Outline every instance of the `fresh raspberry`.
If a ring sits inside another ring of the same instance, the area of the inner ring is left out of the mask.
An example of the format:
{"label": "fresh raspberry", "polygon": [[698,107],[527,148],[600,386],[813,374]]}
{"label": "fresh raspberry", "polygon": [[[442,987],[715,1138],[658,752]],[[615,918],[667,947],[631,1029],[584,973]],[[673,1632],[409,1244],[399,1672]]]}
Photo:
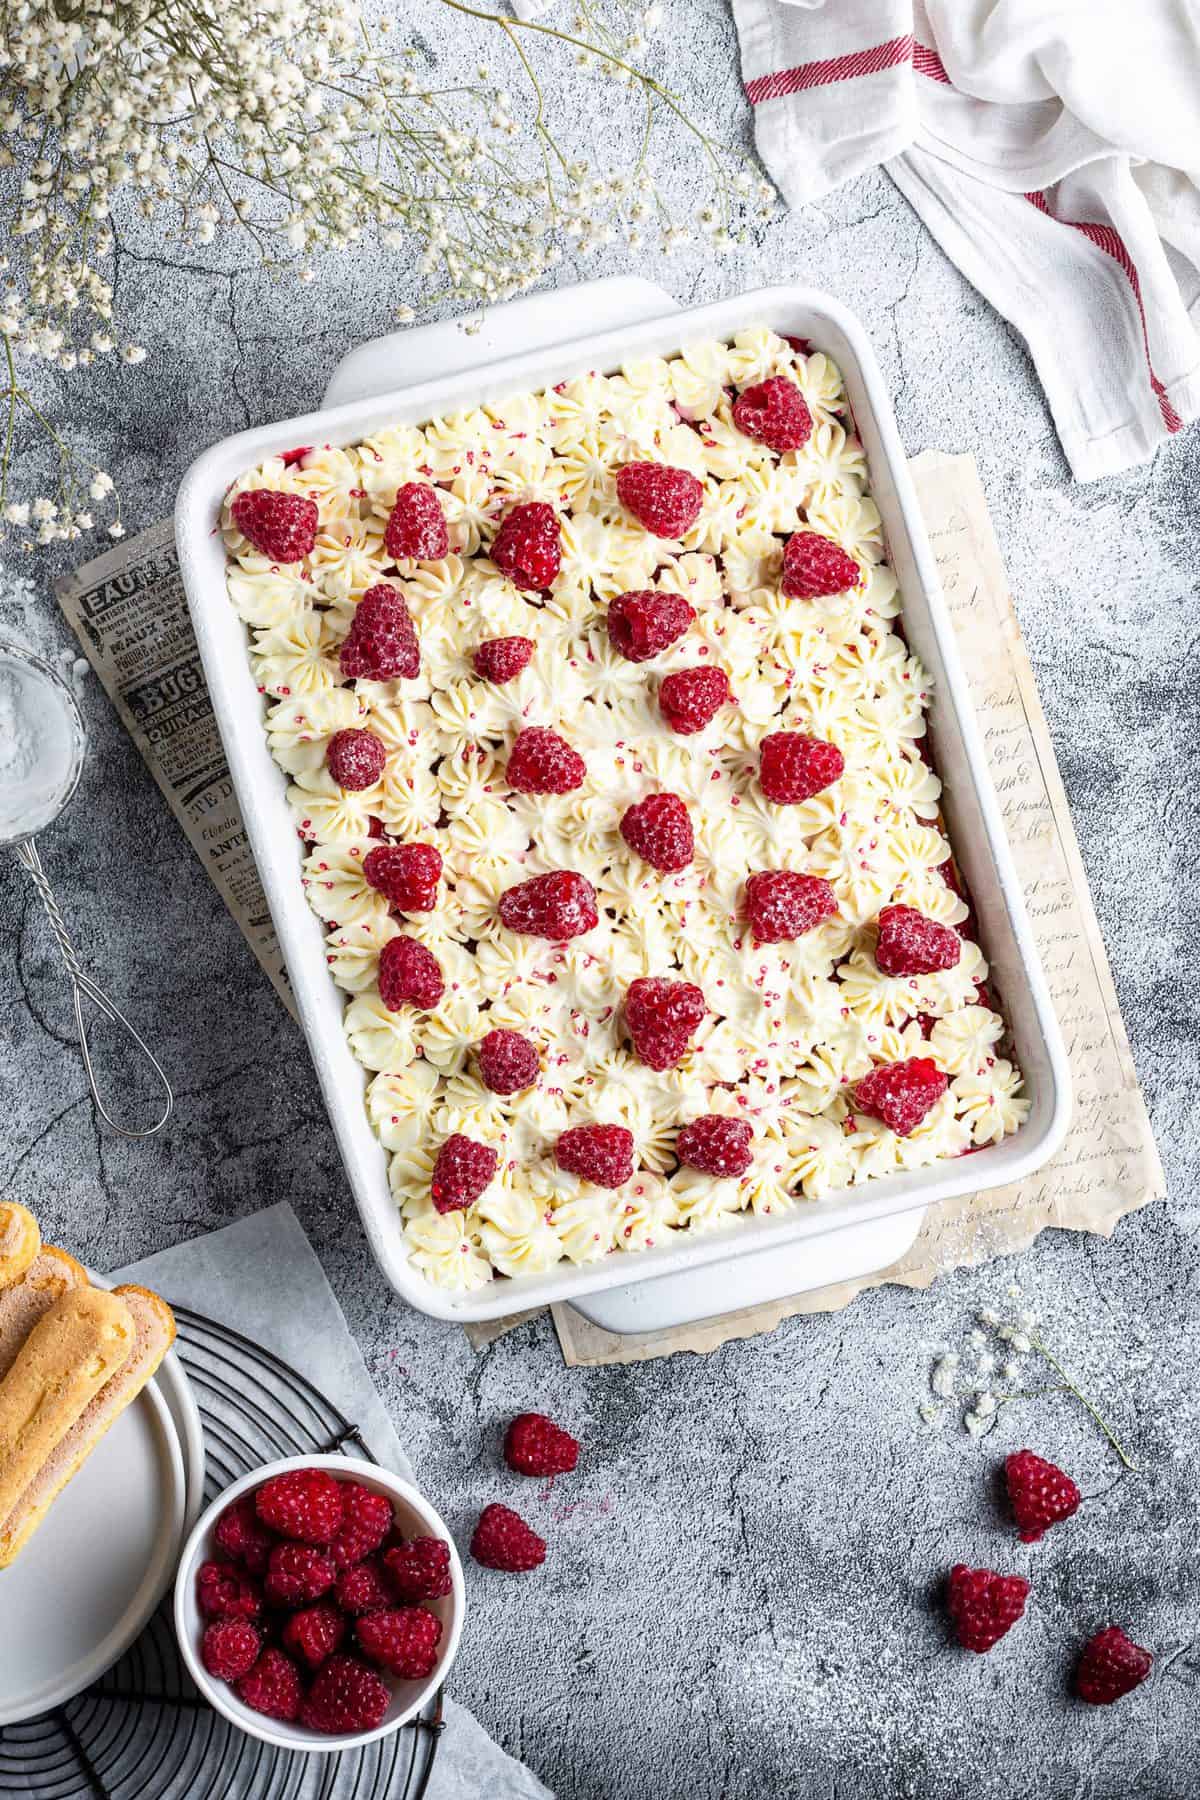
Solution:
{"label": "fresh raspberry", "polygon": [[268,1647],[256,1663],[236,1684],[236,1691],[245,1705],[265,1716],[287,1722],[295,1721],[300,1711],[302,1692],[300,1675],[294,1663],[282,1650]]}
{"label": "fresh raspberry", "polygon": [[435,1162],[430,1190],[434,1207],[440,1213],[464,1210],[476,1201],[489,1185],[498,1167],[499,1157],[495,1149],[456,1132],[447,1138],[440,1148]]}
{"label": "fresh raspberry", "polygon": [[803,448],[812,433],[811,413],[797,385],[784,376],[775,376],[745,389],[733,405],[733,422],[742,433],[781,454]]}
{"label": "fresh raspberry", "polygon": [[779,943],[797,938],[837,913],[837,899],[831,884],[822,878],[786,870],[755,872],[745,883],[745,914],[757,944]]}
{"label": "fresh raspberry", "polygon": [[809,530],[800,530],[789,538],[784,549],[781,588],[785,596],[802,599],[838,594],[858,586],[861,579],[860,567],[834,540]]}
{"label": "fresh raspberry", "polygon": [[346,1481],[341,1484],[344,1507],[343,1524],[330,1543],[330,1552],[337,1567],[341,1569],[356,1563],[378,1550],[392,1528],[394,1517],[392,1505],[387,1496],[354,1481]]}
{"label": "fresh raspberry", "polygon": [[383,773],[386,761],[386,750],[382,741],[367,728],[348,728],[337,731],[329,741],[326,752],[326,765],[333,780],[346,790],[361,791],[373,786]]}
{"label": "fresh raspberry", "polygon": [[404,935],[399,935],[384,944],[379,960],[378,981],[381,1000],[387,1010],[396,1011],[407,1003],[421,1010],[430,1010],[437,1006],[445,990],[445,980],[439,963],[431,951],[417,940]]}
{"label": "fresh raspberry", "polygon": [[875,958],[878,967],[886,975],[896,977],[913,976],[951,969],[958,964],[961,954],[961,939],[956,931],[926,916],[911,906],[895,904],[883,907],[879,915],[879,932]]}
{"label": "fresh raspberry", "polygon": [[1152,1654],[1132,1641],[1120,1626],[1109,1626],[1093,1636],[1084,1649],[1075,1679],[1075,1689],[1079,1698],[1092,1705],[1109,1705],[1139,1685],[1148,1677],[1153,1661]]}
{"label": "fresh raspberry", "polygon": [[689,529],[700,513],[704,495],[703,485],[693,474],[681,468],[650,462],[634,462],[620,469],[616,478],[617,495],[622,505],[651,533],[664,539],[678,539]]}
{"label": "fresh raspberry", "polygon": [[325,1604],[306,1607],[292,1614],[283,1628],[282,1641],[287,1650],[308,1669],[316,1669],[339,1648],[346,1635],[347,1623],[342,1613],[333,1605]]}
{"label": "fresh raspberry", "polygon": [[418,637],[404,598],[395,587],[383,582],[367,589],[358,605],[340,652],[340,672],[344,677],[377,680],[416,677],[420,668],[420,653]]}
{"label": "fresh raspberry", "polygon": [[399,1608],[384,1608],[362,1617],[357,1622],[356,1631],[359,1647],[368,1659],[395,1677],[405,1680],[423,1680],[434,1670],[442,1632],[442,1622],[431,1612],[420,1606],[406,1606]]}
{"label": "fresh raspberry", "polygon": [[342,1611],[350,1616],[356,1616],[379,1607],[392,1605],[395,1597],[383,1563],[377,1558],[373,1557],[341,1571],[336,1581],[336,1600]]}
{"label": "fresh raspberry", "polygon": [[694,833],[689,813],[683,800],[671,793],[655,793],[630,806],[619,821],[621,834],[627,845],[652,866],[663,871],[677,871],[691,864],[694,854]]}
{"label": "fresh raspberry", "polygon": [[275,1546],[270,1555],[265,1582],[266,1596],[273,1604],[285,1606],[301,1606],[318,1599],[333,1586],[337,1574],[336,1565],[326,1549],[310,1543],[286,1542]]}
{"label": "fresh raspberry", "polygon": [[206,1627],[201,1641],[200,1656],[205,1669],[214,1676],[233,1683],[252,1668],[260,1653],[261,1643],[259,1632],[245,1619],[232,1618],[215,1621]]}
{"label": "fresh raspberry", "polygon": [[827,741],[798,732],[783,731],[770,734],[763,739],[760,748],[760,786],[767,799],[778,804],[799,804],[807,800],[840,778],[844,771],[844,758],[837,746]]}
{"label": "fresh raspberry", "polygon": [[539,1077],[540,1067],[538,1052],[534,1044],[520,1033],[509,1029],[497,1028],[487,1033],[479,1045],[477,1054],[480,1077],[488,1090],[501,1095],[508,1095],[533,1085]]}
{"label": "fresh raspberry", "polygon": [[731,697],[730,682],[724,670],[713,667],[696,667],[673,672],[665,677],[659,687],[658,699],[661,712],[669,728],[682,735],[691,735],[704,730]]}
{"label": "fresh raspberry", "polygon": [[859,1111],[877,1119],[899,1136],[906,1137],[915,1129],[947,1090],[947,1077],[930,1058],[918,1057],[875,1067],[859,1080],[854,1089],[854,1104]]}
{"label": "fresh raspberry", "polygon": [[265,1569],[270,1551],[275,1542],[274,1534],[265,1528],[258,1518],[253,1497],[245,1494],[222,1514],[214,1531],[214,1539],[217,1545],[226,1555],[239,1562],[252,1573],[260,1573]]}
{"label": "fresh raspberry", "polygon": [[633,1135],[627,1128],[615,1125],[593,1124],[569,1128],[558,1137],[556,1148],[556,1158],[559,1168],[605,1188],[617,1188],[630,1179],[633,1172]]}
{"label": "fresh raspberry", "polygon": [[583,758],[558,734],[549,728],[533,726],[523,729],[518,733],[508,757],[506,773],[509,785],[517,792],[543,794],[564,794],[578,789],[586,777],[586,765]]}
{"label": "fresh raspberry", "polygon": [[676,1140],[676,1151],[681,1163],[719,1179],[737,1178],[744,1174],[753,1162],[752,1129],[747,1121],[717,1114],[708,1114],[697,1118],[680,1131]]}
{"label": "fresh raspberry", "polygon": [[513,1419],[507,1430],[504,1443],[504,1458],[510,1470],[527,1476],[546,1477],[573,1471],[577,1464],[580,1446],[576,1439],[544,1414],[524,1413]]}
{"label": "fresh raspberry", "polygon": [[385,896],[391,905],[404,912],[427,912],[437,906],[438,886],[442,871],[442,856],[435,847],[423,844],[399,845],[381,845],[370,851],[364,860],[363,871],[370,886]]}
{"label": "fresh raspberry", "polygon": [[311,454],[314,447],[313,445],[295,447],[281,454],[280,460],[284,467],[293,467],[303,462],[307,455]]}
{"label": "fresh raspberry", "polygon": [[314,547],[319,518],[318,508],[314,500],[291,493],[265,489],[247,489],[237,495],[230,508],[234,524],[259,552],[275,563],[285,564],[302,560]]}
{"label": "fresh raspberry", "polygon": [[344,1505],[341,1484],[325,1469],[311,1468],[285,1472],[268,1480],[255,1493],[256,1512],[262,1523],[287,1538],[315,1544],[328,1544],[343,1523]]}
{"label": "fresh raspberry", "polygon": [[319,1732],[338,1735],[373,1730],[382,1723],[391,1700],[390,1691],[377,1672],[356,1658],[345,1655],[336,1655],[329,1658],[320,1669],[300,1710],[300,1723]]}
{"label": "fresh raspberry", "polygon": [[201,1565],[197,1574],[197,1602],[200,1612],[208,1618],[225,1618],[256,1619],[261,1612],[262,1600],[258,1584],[227,1564],[209,1561]]}
{"label": "fresh raspberry", "polygon": [[559,573],[561,562],[560,525],[554,509],[546,502],[529,502],[515,505],[504,518],[490,548],[491,561],[517,586],[530,591],[543,591],[549,588]]}
{"label": "fresh raspberry", "polygon": [[694,1032],[708,1012],[703,993],[696,984],[665,977],[636,978],[628,988],[625,1001],[625,1019],[638,1060],[658,1072],[675,1067],[685,1055]]}
{"label": "fresh raspberry", "polygon": [[521,934],[537,936],[556,942],[563,942],[586,933],[595,927],[599,920],[594,889],[586,878],[574,871],[556,870],[531,878],[504,891],[499,902],[500,919],[506,927]]}
{"label": "fresh raspberry", "polygon": [[446,522],[439,497],[435,489],[426,483],[412,482],[400,486],[388,520],[384,539],[387,555],[394,560],[436,561],[445,557],[450,546]]}
{"label": "fresh raspberry", "polygon": [[539,1566],[545,1559],[547,1544],[511,1509],[496,1502],[485,1507],[475,1528],[470,1547],[471,1555],[483,1566],[508,1572],[524,1572]]}
{"label": "fresh raspberry", "polygon": [[532,639],[522,636],[511,636],[485,640],[476,647],[472,659],[475,672],[483,678],[498,684],[505,683],[519,675],[529,664],[535,647]]}
{"label": "fresh raspberry", "polygon": [[610,602],[607,618],[608,636],[615,649],[629,661],[641,663],[661,653],[688,630],[697,615],[690,604],[679,594],[649,590],[624,592]]}
{"label": "fresh raspberry", "polygon": [[951,1569],[948,1586],[947,1604],[958,1642],[965,1648],[977,1653],[983,1653],[991,1649],[1023,1615],[1031,1584],[1023,1578],[1013,1575],[1005,1576],[986,1569],[973,1570],[960,1563]]}
{"label": "fresh raspberry", "polygon": [[396,1593],[406,1602],[437,1598],[450,1594],[453,1586],[449,1545],[442,1540],[429,1537],[420,1537],[396,1545],[386,1551],[383,1558]]}
{"label": "fresh raspberry", "polygon": [[1006,1456],[1005,1471],[1009,1502],[1024,1543],[1038,1542],[1049,1527],[1073,1515],[1081,1503],[1081,1493],[1076,1483],[1058,1467],[1026,1448]]}

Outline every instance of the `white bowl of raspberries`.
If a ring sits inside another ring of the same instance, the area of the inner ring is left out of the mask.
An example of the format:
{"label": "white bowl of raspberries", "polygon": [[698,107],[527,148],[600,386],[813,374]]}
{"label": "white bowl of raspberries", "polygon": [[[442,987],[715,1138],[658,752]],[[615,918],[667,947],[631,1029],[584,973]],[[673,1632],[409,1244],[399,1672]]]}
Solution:
{"label": "white bowl of raspberries", "polygon": [[218,1712],[246,1732],[281,1748],[321,1752],[360,1746],[387,1735],[412,1718],[444,1679],[456,1655],[466,1600],[461,1563],[444,1521],[411,1484],[372,1463],[336,1455],[289,1458],[266,1465],[232,1484],[202,1515],[183,1550],[175,1588],[175,1625],[184,1660],[200,1692]]}

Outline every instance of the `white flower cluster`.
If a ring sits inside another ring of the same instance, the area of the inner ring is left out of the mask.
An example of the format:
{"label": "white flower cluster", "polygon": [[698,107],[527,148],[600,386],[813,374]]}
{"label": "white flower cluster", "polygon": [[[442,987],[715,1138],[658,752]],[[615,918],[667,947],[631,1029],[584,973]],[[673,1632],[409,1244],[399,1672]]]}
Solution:
{"label": "white flower cluster", "polygon": [[[230,598],[247,626],[272,752],[289,776],[310,904],[327,923],[329,971],[350,996],[345,1029],[371,1079],[367,1109],[386,1148],[414,1262],[436,1283],[458,1288],[719,1226],[741,1210],[771,1215],[875,1176],[951,1158],[1014,1132],[1026,1114],[1018,1072],[1000,1050],[1006,1027],[981,988],[988,966],[969,938],[953,970],[909,979],[884,976],[873,959],[879,909],[900,900],[951,926],[966,922],[939,813],[940,782],[922,753],[930,683],[895,626],[900,603],[836,366],[760,327],[534,394],[267,463],[234,485],[223,513]],[[622,1023],[622,997],[637,976],[679,974],[702,988],[711,1011],[679,1068],[657,1075],[633,1056]],[[414,680],[342,682],[338,652],[364,591],[384,578],[402,591],[420,637],[421,673]],[[792,943],[756,947],[738,918],[747,871],[787,867],[828,879],[840,913]],[[601,924],[564,946],[502,928],[496,906],[508,886],[554,867],[579,870],[597,890]],[[313,498],[320,513],[315,546],[302,564],[274,566],[237,532],[229,507],[241,488],[266,486]],[[615,471],[641,459],[687,468],[703,482],[703,510],[680,543],[654,538],[616,499]],[[850,1089],[875,1064],[927,1055],[949,1077],[948,1091],[907,1138],[852,1109]],[[782,726],[832,740],[846,759],[843,777],[803,805],[770,805],[756,783],[760,740]],[[548,501],[561,520],[562,570],[545,596],[518,591],[487,555],[510,503]],[[397,919],[364,877],[363,862],[380,830],[393,839],[437,844],[445,863],[437,911]],[[698,615],[685,635],[649,663],[625,661],[606,635],[607,603],[639,588],[683,593]],[[657,789],[683,797],[694,825],[695,861],[677,874],[660,874],[627,849],[617,827],[625,807]],[[815,423],[807,445],[781,456],[742,435],[732,418],[735,391],[777,374],[798,383]],[[613,1195],[558,1171],[552,1149],[563,1127],[592,1120],[624,1124],[636,1139],[636,1178]],[[848,549],[863,571],[858,589],[826,599],[789,600],[779,583],[783,539],[803,521]],[[584,785],[565,796],[521,795],[506,787],[505,756],[519,728],[557,727],[586,761]],[[395,569],[383,545],[396,490],[413,479],[435,484],[452,542],[443,561]],[[676,1164],[679,1126],[710,1110],[750,1121],[756,1160],[742,1179],[716,1181]],[[430,947],[446,975],[445,997],[432,1012],[384,1008],[375,978],[382,944],[402,929]],[[440,1216],[429,1201],[430,1173],[440,1141],[456,1131],[496,1147],[501,1172],[469,1212]],[[674,668],[707,664],[726,671],[736,699],[699,735],[675,736],[657,710],[657,683]],[[540,1046],[544,1073],[537,1087],[502,1100],[479,1082],[472,1049],[492,1026],[517,1028]],[[330,736],[364,723],[386,746],[386,767],[374,787],[346,792],[325,768]],[[534,657],[517,679],[495,686],[473,673],[472,650],[483,638],[528,636]]]}

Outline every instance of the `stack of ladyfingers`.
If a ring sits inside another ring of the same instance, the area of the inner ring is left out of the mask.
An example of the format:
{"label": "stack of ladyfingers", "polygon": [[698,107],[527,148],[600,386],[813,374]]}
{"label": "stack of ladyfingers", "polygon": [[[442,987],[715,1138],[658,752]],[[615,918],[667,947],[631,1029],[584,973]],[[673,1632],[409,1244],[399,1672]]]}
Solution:
{"label": "stack of ladyfingers", "polygon": [[133,1285],[110,1291],[92,1287],[82,1266],[65,1251],[43,1245],[35,1217],[19,1204],[0,1202],[0,1570],[12,1563],[45,1516],[56,1497],[82,1465],[103,1435],[151,1378],[175,1338],[172,1312],[157,1295]]}

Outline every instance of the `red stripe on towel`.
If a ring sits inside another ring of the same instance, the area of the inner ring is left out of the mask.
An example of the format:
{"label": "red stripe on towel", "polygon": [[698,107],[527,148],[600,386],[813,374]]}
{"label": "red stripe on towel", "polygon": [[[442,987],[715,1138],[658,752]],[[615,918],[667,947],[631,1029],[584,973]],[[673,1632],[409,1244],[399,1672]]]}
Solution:
{"label": "red stripe on towel", "polygon": [[851,80],[911,62],[914,40],[909,34],[854,53],[801,65],[755,78],[746,84],[746,94],[752,105],[833,83]]}
{"label": "red stripe on towel", "polygon": [[913,67],[916,72],[946,85],[951,85],[949,77],[936,50],[919,43],[913,43]]}

